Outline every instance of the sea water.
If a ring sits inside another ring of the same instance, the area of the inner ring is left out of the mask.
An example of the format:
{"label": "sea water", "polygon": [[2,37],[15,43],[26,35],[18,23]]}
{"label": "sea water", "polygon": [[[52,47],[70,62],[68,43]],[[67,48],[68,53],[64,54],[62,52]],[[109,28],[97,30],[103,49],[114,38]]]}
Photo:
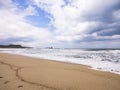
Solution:
{"label": "sea water", "polygon": [[81,64],[90,66],[94,69],[99,70],[106,71],[118,74],[120,74],[120,50],[118,49],[48,49],[32,48],[28,48],[24,49],[0,49],[0,52],[9,53],[17,54],[22,55],[33,57],[40,58],[44,59],[53,60],[64,62],[72,63],[77,64]]}

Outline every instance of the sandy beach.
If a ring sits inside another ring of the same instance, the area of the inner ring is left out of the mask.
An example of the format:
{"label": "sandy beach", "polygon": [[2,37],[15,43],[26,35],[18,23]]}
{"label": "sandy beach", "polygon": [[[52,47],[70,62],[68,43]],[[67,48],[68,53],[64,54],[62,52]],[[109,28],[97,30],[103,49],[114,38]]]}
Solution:
{"label": "sandy beach", "polygon": [[120,75],[115,74],[107,72],[98,71],[90,69],[90,67],[82,65],[78,65],[65,63],[53,61],[38,59],[24,56],[8,54],[0,53],[0,90],[120,90]]}

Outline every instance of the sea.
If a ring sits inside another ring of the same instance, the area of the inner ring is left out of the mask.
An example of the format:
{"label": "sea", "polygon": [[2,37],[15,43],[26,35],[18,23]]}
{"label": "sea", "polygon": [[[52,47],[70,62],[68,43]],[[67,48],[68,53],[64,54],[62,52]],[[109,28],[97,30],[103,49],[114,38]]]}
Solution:
{"label": "sea", "polygon": [[31,48],[15,49],[11,48],[7,49],[0,48],[0,52],[3,53],[10,53],[14,54],[27,56],[37,58],[52,60],[62,62],[64,62],[76,64],[80,64],[89,66],[93,69],[98,70],[120,74],[120,49],[47,49],[35,48]]}

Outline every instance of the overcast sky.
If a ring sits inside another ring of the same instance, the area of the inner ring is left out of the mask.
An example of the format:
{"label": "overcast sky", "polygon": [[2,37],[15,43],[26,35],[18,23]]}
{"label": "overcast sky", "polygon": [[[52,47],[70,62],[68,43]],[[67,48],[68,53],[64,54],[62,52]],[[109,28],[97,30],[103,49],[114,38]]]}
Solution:
{"label": "overcast sky", "polygon": [[50,46],[62,48],[120,48],[120,0],[0,0],[0,44],[20,44],[25,46],[42,47],[46,47]]}

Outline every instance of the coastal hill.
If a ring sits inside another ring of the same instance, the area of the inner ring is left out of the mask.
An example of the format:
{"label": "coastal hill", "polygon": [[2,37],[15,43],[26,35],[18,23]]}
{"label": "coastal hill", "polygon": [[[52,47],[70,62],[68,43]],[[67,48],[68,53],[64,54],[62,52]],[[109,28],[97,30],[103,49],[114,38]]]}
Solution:
{"label": "coastal hill", "polygon": [[11,45],[0,45],[0,48],[31,48],[29,47],[25,47],[21,45],[9,44]]}

